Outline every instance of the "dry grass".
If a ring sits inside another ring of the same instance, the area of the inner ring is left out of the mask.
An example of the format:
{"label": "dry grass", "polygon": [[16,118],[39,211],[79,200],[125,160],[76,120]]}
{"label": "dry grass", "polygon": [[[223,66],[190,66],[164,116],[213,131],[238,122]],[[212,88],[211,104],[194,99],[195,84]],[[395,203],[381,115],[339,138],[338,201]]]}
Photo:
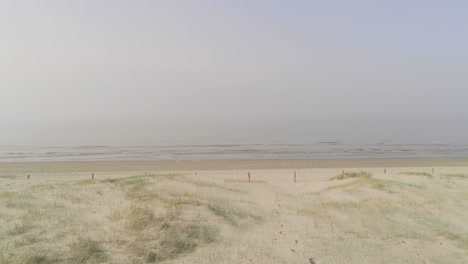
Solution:
{"label": "dry grass", "polygon": [[[22,192],[0,192],[2,218],[0,222],[3,226],[0,236],[7,238],[0,241],[1,251],[0,263],[50,263],[54,261],[61,263],[97,263],[104,262],[115,263],[115,254],[121,259],[130,260],[135,263],[159,262],[176,258],[220,239],[218,227],[235,225],[243,221],[258,221],[254,213],[236,207],[236,203],[228,200],[202,196],[197,192],[184,191],[178,194],[160,183],[171,185],[181,181],[184,186],[193,185],[203,188],[216,189],[218,185],[200,182],[195,184],[179,175],[149,175],[99,181],[79,181],[71,184],[37,185]],[[67,243],[71,246],[61,254],[46,250],[49,244],[63,245]],[[25,242],[26,236],[35,237],[31,241]],[[225,186],[222,191],[229,190]]]}
{"label": "dry grass", "polygon": [[266,183],[266,181],[264,180],[245,180],[230,178],[228,178],[223,181],[226,183]]}
{"label": "dry grass", "polygon": [[16,179],[17,177],[18,176],[12,175],[0,175],[0,179]]}
{"label": "dry grass", "polygon": [[67,261],[69,263],[101,263],[107,260],[107,257],[100,243],[89,238],[78,237],[70,246],[70,254]]}
{"label": "dry grass", "polygon": [[[142,175],[124,178],[37,185],[17,191],[0,191],[0,264],[79,263],[307,263],[311,257],[318,263],[420,263],[422,258],[426,263],[465,263],[468,258],[468,228],[466,222],[468,207],[466,190],[468,182],[463,180],[449,181],[443,179],[423,177],[407,177],[391,174],[372,176],[367,172],[350,172],[335,177],[330,182],[325,174],[322,181],[297,183],[273,178],[253,184],[237,180],[231,175],[223,179],[218,176],[199,178],[177,174],[157,175]],[[307,188],[316,184],[324,184],[323,188],[312,193]],[[457,174],[449,178],[465,179]]]}
{"label": "dry grass", "polygon": [[445,174],[441,176],[444,178],[451,179],[453,178],[458,179],[468,179],[468,174]]}
{"label": "dry grass", "polygon": [[424,176],[430,178],[434,177],[432,176],[434,175],[424,172],[402,172],[399,174],[406,175],[422,176]]}
{"label": "dry grass", "polygon": [[370,173],[362,171],[358,172],[346,172],[339,175],[335,176],[331,178],[329,179],[331,180],[341,180],[351,178],[368,178],[372,175]]}

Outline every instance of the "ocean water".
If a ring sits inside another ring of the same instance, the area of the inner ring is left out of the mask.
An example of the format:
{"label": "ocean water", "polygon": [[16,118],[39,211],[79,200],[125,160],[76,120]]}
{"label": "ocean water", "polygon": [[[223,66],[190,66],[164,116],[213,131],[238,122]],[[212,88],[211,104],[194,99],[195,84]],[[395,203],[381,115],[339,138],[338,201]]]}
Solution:
{"label": "ocean water", "polygon": [[366,158],[441,157],[468,157],[468,144],[463,144],[452,142],[425,143],[407,142],[383,141],[369,143],[351,143],[343,141],[317,141],[315,142],[297,142],[293,143],[271,142],[258,143],[236,142],[228,142],[188,144],[183,142],[170,142],[150,143],[142,145],[71,145],[67,146],[61,145],[6,145],[0,146],[0,162],[61,161],[94,161],[117,160],[192,160],[227,159],[309,159],[332,158]]}
{"label": "ocean water", "polygon": [[160,122],[85,121],[47,122],[0,122],[0,162],[63,161],[145,160],[195,160],[218,159],[310,159],[333,158],[380,158],[433,157],[468,157],[468,123],[461,120],[454,120],[406,122],[386,120],[362,121],[349,121],[293,122],[289,121],[265,122],[258,121],[252,122]]}

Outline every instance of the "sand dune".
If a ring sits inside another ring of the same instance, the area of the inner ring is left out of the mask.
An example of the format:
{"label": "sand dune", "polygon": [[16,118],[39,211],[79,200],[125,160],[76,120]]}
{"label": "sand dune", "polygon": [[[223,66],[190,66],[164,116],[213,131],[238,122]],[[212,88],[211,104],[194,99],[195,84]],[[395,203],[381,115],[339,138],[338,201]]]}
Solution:
{"label": "sand dune", "polygon": [[[343,263],[468,263],[468,165],[466,159],[393,159],[388,160],[245,161],[137,162],[15,163],[0,163],[0,263]],[[329,180],[342,173],[344,169],[345,173],[342,179]],[[91,180],[91,172],[95,172],[95,180]],[[294,170],[298,179],[294,183]]]}

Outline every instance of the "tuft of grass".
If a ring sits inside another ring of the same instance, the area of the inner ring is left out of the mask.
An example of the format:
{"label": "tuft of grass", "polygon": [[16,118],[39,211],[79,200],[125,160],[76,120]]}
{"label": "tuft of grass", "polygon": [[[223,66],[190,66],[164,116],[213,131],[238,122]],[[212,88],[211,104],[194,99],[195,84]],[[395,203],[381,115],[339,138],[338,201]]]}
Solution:
{"label": "tuft of grass", "polygon": [[32,226],[28,224],[22,223],[20,224],[15,224],[15,226],[8,231],[8,234],[12,236],[14,236],[24,234],[29,230],[32,229]]}
{"label": "tuft of grass", "polygon": [[214,182],[210,182],[195,180],[186,180],[186,182],[193,184],[200,187],[210,188],[214,188],[228,191],[232,192],[243,193],[246,191],[238,189],[226,187],[224,185],[215,183]]}
{"label": "tuft of grass", "polygon": [[142,230],[150,224],[154,219],[154,214],[151,210],[144,208],[136,207],[131,209],[128,216],[127,216],[125,225],[127,229],[134,230]]}
{"label": "tuft of grass", "polygon": [[446,174],[442,176],[445,178],[453,178],[464,179],[468,179],[468,175],[466,174]]}
{"label": "tuft of grass", "polygon": [[260,221],[261,219],[262,218],[255,214],[248,211],[239,209],[234,207],[230,205],[219,203],[221,202],[209,202],[206,206],[212,213],[218,216],[223,218],[226,222],[234,226],[238,225],[239,221],[243,219],[252,219],[256,221]]}
{"label": "tuft of grass", "polygon": [[77,181],[77,185],[87,185],[96,184],[97,182],[93,180],[89,179],[90,180],[82,180],[78,182]]}
{"label": "tuft of grass", "polygon": [[145,179],[143,177],[139,176],[136,176],[132,177],[116,179],[108,179],[102,180],[102,182],[107,183],[112,183],[121,185],[125,186],[128,185],[132,186],[133,185],[142,185],[145,183]]}
{"label": "tuft of grass", "polygon": [[156,180],[160,180],[171,181],[181,178],[181,179],[185,178],[185,174],[177,173],[170,173],[168,174],[149,174],[134,176],[136,178],[152,178]]}
{"label": "tuft of grass", "polygon": [[347,172],[343,174],[338,175],[329,179],[330,180],[341,180],[351,178],[367,178],[371,177],[371,174],[368,172],[361,171],[359,172]]}
{"label": "tuft of grass", "polygon": [[45,255],[35,255],[37,256],[33,256],[29,257],[26,261],[26,264],[42,264],[51,263]]}
{"label": "tuft of grass", "polygon": [[468,236],[464,236],[451,231],[439,229],[434,231],[436,232],[435,233],[440,236],[444,237],[455,242],[460,248],[464,249],[468,249]]}
{"label": "tuft of grass", "polygon": [[101,263],[107,260],[107,257],[100,243],[89,238],[80,237],[70,245],[70,255],[68,263]]}
{"label": "tuft of grass", "polygon": [[148,263],[153,263],[160,262],[165,260],[165,257],[161,255],[158,251],[150,251],[147,256],[146,261]]}
{"label": "tuft of grass", "polygon": [[211,243],[218,239],[218,234],[216,230],[206,225],[191,224],[184,227],[175,228],[171,228],[166,234],[166,235],[160,245],[163,247],[163,258],[173,258],[181,254],[193,252],[199,245]]}
{"label": "tuft of grass", "polygon": [[15,179],[19,176],[11,175],[2,175],[1,174],[0,179]]}
{"label": "tuft of grass", "polygon": [[424,172],[402,172],[398,174],[408,175],[421,176],[425,176],[429,178],[432,178],[433,177],[432,174],[431,174]]}

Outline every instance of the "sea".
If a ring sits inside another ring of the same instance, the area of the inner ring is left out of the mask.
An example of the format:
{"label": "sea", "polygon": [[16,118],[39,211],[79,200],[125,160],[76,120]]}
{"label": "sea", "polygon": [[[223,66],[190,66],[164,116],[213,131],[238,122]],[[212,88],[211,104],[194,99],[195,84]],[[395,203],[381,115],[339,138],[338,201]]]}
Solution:
{"label": "sea", "polygon": [[231,123],[213,122],[202,124],[191,122],[182,123],[176,122],[163,124],[159,122],[118,123],[120,122],[56,122],[47,124],[35,122],[10,124],[5,123],[0,133],[0,162],[94,161],[135,160],[224,160],[247,159],[315,159],[346,158],[422,158],[435,157],[439,158],[468,157],[468,141],[463,130],[456,135],[440,129],[443,133],[434,133],[429,124],[418,130],[413,127],[409,130],[392,130],[388,127],[378,126],[374,129],[354,123],[335,126],[314,123],[306,125],[299,125],[291,123],[263,124],[257,122],[237,124]]}

